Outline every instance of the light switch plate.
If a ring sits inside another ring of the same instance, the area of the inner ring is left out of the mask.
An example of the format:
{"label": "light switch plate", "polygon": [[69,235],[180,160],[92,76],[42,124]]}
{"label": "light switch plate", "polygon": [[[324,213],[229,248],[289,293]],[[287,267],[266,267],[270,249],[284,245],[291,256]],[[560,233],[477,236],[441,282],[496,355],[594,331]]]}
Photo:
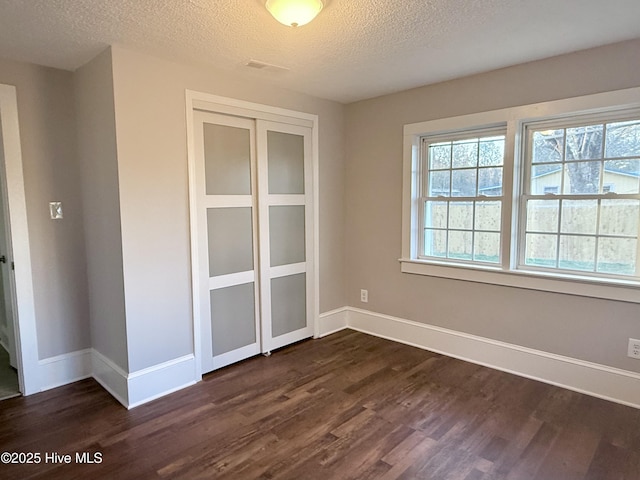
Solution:
{"label": "light switch plate", "polygon": [[49,205],[51,219],[56,220],[61,219],[63,218],[62,203],[60,202],[50,202]]}

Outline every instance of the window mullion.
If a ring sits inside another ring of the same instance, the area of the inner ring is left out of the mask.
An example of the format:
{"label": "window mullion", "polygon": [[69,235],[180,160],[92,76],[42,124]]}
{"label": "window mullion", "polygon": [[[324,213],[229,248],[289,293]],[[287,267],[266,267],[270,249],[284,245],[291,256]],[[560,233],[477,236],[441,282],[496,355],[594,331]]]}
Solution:
{"label": "window mullion", "polygon": [[425,255],[425,228],[426,200],[425,198],[428,193],[428,152],[426,139],[422,139],[420,148],[419,171],[419,177],[418,188],[420,189],[419,196],[417,227],[418,243],[416,250],[420,256]]}
{"label": "window mullion", "polygon": [[559,199],[558,210],[557,230],[556,247],[556,255],[555,264],[556,268],[559,268],[560,248],[560,242],[562,233],[561,230],[562,223],[563,207],[563,203],[564,199]]}
{"label": "window mullion", "polygon": [[524,171],[520,162],[520,154],[524,149],[522,143],[526,139],[521,137],[518,121],[511,120],[507,122],[505,138],[505,147],[503,163],[503,187],[501,229],[501,263],[502,269],[507,271],[515,268],[518,262],[517,257],[518,249],[521,244],[518,228],[518,217],[521,206],[519,196],[522,183],[520,176],[520,172]]}
{"label": "window mullion", "polygon": [[559,194],[566,194],[565,186],[566,188],[565,181],[566,177],[568,174],[566,164],[567,140],[567,133],[566,128],[563,131],[563,146],[561,160],[561,164],[560,162],[561,167],[560,190]]}
{"label": "window mullion", "polygon": [[449,222],[450,212],[451,202],[447,200],[446,205],[447,205],[446,210],[446,226],[445,249],[444,251],[447,258],[449,257]]}

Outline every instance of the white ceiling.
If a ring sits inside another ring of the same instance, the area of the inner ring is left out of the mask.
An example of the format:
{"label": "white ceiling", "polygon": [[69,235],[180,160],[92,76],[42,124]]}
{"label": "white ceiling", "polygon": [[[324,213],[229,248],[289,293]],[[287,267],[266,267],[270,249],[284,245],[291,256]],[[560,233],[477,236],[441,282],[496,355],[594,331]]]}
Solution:
{"label": "white ceiling", "polygon": [[[264,9],[264,0],[0,0],[0,56],[70,70],[78,68],[110,44],[118,44],[170,59],[208,64],[252,77],[257,77],[290,89],[345,103],[462,76],[592,47],[640,37],[640,0],[325,0],[325,8],[311,24],[294,29],[280,24]],[[243,66],[250,59],[288,67],[288,72],[259,71]]]}

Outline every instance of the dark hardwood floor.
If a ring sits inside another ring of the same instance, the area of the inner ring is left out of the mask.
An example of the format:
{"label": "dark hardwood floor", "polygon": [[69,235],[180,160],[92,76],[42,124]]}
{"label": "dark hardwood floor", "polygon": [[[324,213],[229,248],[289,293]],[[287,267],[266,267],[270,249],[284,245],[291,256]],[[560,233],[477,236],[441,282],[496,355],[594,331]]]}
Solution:
{"label": "dark hardwood floor", "polygon": [[[270,358],[258,357],[207,375],[200,384],[127,412],[92,379],[25,398],[10,399],[0,403],[0,451],[41,453],[41,464],[25,465],[0,464],[0,479],[148,479],[161,478],[206,479],[446,479],[473,480],[508,479],[572,480],[640,479],[640,410],[623,406],[352,331],[344,331],[323,339],[303,342],[274,353]],[[45,463],[45,454],[72,454],[72,464]],[[75,453],[89,451],[89,458],[101,453],[101,463],[76,464]]]}

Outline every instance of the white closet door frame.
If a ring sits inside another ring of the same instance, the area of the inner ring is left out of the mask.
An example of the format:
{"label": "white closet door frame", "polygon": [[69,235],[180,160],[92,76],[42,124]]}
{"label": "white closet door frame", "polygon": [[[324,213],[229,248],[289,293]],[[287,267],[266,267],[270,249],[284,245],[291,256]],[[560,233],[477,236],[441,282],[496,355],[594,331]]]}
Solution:
{"label": "white closet door frame", "polygon": [[314,281],[308,282],[307,289],[312,288],[312,301],[307,306],[308,322],[315,338],[319,337],[319,268],[319,255],[318,164],[318,115],[311,114],[230,98],[193,91],[186,90],[187,151],[188,157],[191,246],[192,294],[193,316],[193,345],[197,380],[202,378],[202,337],[201,315],[204,301],[200,292],[203,280],[198,273],[202,259],[205,258],[199,248],[202,233],[198,227],[198,208],[197,187],[198,175],[196,169],[196,150],[194,113],[198,110],[259,120],[273,121],[287,124],[305,126],[311,128],[311,190],[305,190],[312,195],[312,211],[307,218],[311,219],[313,246],[306,254],[311,257],[315,266],[312,276]]}
{"label": "white closet door frame", "polygon": [[[262,351],[265,353],[314,335],[313,313],[315,308],[313,295],[314,289],[314,258],[313,185],[312,142],[309,127],[294,125],[288,125],[277,122],[258,120],[256,126],[258,152],[258,169],[261,173],[258,186],[260,210],[259,215],[260,240],[263,253],[260,258],[260,269],[261,285]],[[298,135],[304,137],[304,194],[269,194],[269,176],[267,131]],[[270,210],[271,206],[304,206],[305,216],[305,262],[290,264],[272,267],[270,255]],[[305,273],[306,280],[306,327],[275,337],[272,333],[271,279]]]}

